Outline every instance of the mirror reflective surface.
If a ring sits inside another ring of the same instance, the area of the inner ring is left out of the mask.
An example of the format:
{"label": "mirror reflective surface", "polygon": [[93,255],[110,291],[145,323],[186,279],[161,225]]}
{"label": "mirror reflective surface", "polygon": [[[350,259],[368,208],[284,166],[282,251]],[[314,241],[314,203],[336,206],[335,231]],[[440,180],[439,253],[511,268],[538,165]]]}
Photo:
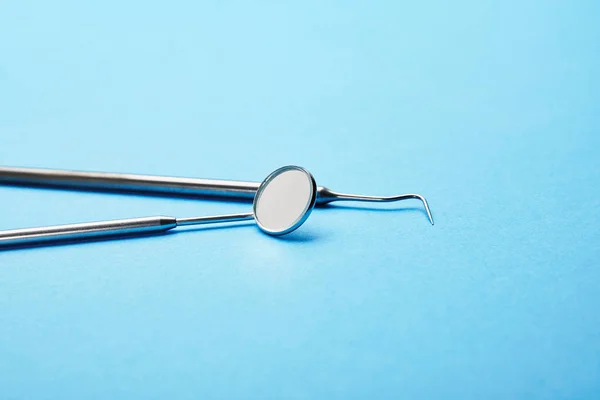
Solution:
{"label": "mirror reflective surface", "polygon": [[258,189],[254,202],[254,211],[255,219],[261,230],[272,235],[282,235],[297,229],[307,219],[315,205],[317,188],[314,178],[307,170],[296,166],[286,166],[275,171],[266,178]]}

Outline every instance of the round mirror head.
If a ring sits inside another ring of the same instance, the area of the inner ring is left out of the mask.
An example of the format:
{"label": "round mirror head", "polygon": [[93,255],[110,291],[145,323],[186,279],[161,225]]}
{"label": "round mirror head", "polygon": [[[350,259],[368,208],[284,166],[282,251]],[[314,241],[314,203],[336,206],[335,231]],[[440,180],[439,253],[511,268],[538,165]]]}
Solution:
{"label": "round mirror head", "polygon": [[278,169],[269,175],[261,184],[257,191],[253,205],[255,220],[262,231],[271,235],[283,235],[293,231],[303,224],[310,214],[316,202],[317,188],[314,178],[307,170],[296,166],[287,166]]}

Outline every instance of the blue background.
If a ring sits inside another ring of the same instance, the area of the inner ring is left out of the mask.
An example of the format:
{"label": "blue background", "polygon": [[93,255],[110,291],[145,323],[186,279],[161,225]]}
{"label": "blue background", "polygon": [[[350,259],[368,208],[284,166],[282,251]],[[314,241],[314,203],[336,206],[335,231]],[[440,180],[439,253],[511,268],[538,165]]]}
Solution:
{"label": "blue background", "polygon": [[[318,183],[339,191],[386,195],[416,191],[429,199],[437,225],[430,226],[418,201],[368,209],[339,206],[316,210],[301,229],[286,240],[272,239],[248,224],[226,229],[202,229],[160,237],[0,252],[0,397],[4,399],[127,398],[232,398],[591,399],[600,397],[600,117],[600,6],[597,1],[321,2],[100,2],[58,1],[4,1],[0,7],[0,164],[7,165],[234,179],[259,181],[282,164],[298,164],[312,171]],[[1,229],[162,214],[181,216],[249,211],[248,204],[0,187]]]}

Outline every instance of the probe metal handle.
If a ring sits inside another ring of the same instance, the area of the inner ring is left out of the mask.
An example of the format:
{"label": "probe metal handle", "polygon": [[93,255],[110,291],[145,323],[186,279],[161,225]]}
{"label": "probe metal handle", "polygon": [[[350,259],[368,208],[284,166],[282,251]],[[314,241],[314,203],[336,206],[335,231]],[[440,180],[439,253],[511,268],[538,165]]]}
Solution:
{"label": "probe metal handle", "polygon": [[0,231],[0,247],[42,244],[47,243],[61,241],[71,241],[96,238],[103,238],[139,234],[161,233],[177,227],[177,220],[172,217],[157,216],[155,217],[149,217],[98,222],[73,224],[33,228]]}
{"label": "probe metal handle", "polygon": [[199,196],[212,196],[236,198],[252,201],[260,185],[260,182],[249,182],[224,180],[187,178],[113,173],[91,172],[31,168],[0,167],[0,184],[9,185],[32,186],[103,191],[131,192],[178,195]]}

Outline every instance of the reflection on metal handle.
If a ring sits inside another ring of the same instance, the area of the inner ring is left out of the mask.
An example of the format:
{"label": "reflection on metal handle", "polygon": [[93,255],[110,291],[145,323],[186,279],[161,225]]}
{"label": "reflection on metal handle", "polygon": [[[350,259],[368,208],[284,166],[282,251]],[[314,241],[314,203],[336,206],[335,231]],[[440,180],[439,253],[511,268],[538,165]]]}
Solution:
{"label": "reflection on metal handle", "polygon": [[151,217],[98,222],[63,225],[38,228],[19,229],[4,231],[0,231],[0,247],[11,246],[31,245],[62,241],[68,241],[97,238],[101,238],[139,234],[144,234],[164,232],[174,228],[178,225],[176,218],[159,216],[160,217]]}

